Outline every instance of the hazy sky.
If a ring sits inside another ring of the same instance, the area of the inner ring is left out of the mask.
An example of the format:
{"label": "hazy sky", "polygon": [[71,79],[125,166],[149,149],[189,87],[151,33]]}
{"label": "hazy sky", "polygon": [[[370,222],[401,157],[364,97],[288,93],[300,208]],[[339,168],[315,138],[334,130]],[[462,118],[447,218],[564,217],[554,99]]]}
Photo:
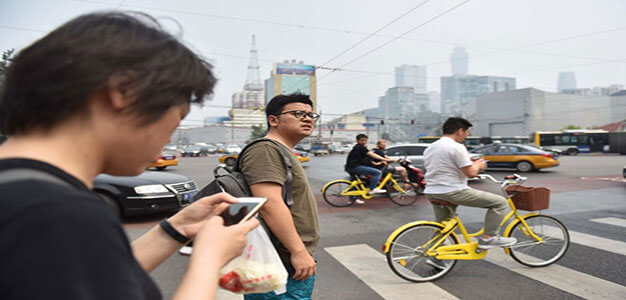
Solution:
{"label": "hazy sky", "polygon": [[[368,36],[367,40],[325,65],[346,69],[327,75],[330,71],[318,70],[318,103],[327,117],[377,106],[378,97],[394,84],[393,67],[403,64],[428,65],[428,90],[440,91],[440,76],[451,75],[449,58],[454,46],[463,45],[470,54],[469,74],[517,77],[517,88],[533,87],[548,91],[555,91],[558,71],[574,71],[579,87],[607,86],[614,83],[626,84],[626,1],[622,0],[470,0],[394,1],[335,0],[293,1],[266,0],[262,1],[134,0],[1,0],[0,5],[0,50],[12,48],[21,49],[69,19],[87,12],[116,9],[142,11],[157,17],[197,52],[213,62],[219,81],[214,98],[205,108],[194,108],[184,124],[199,124],[203,117],[225,115],[232,94],[242,89],[246,76],[251,37],[256,34],[262,79],[268,78],[272,63],[290,59],[301,60],[308,64],[321,65]],[[423,2],[421,6],[374,35],[369,36]],[[420,25],[449,10],[453,10],[425,24]],[[169,18],[176,20],[181,25],[181,30]]]}

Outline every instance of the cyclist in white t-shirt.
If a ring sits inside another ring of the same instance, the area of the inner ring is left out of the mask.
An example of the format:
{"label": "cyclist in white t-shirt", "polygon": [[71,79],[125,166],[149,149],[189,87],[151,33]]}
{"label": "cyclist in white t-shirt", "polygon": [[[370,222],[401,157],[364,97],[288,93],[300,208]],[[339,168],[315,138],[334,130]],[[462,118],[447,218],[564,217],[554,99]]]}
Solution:
{"label": "cyclist in white t-shirt", "polygon": [[[467,179],[477,176],[480,171],[486,168],[486,161],[482,160],[471,161],[467,150],[462,143],[469,134],[471,123],[463,118],[449,118],[443,125],[443,136],[427,148],[424,153],[424,159],[426,171],[425,178],[427,184],[424,192],[428,200],[442,200],[452,203],[454,209],[459,205],[484,208],[488,209],[485,219],[485,232],[479,239],[479,247],[485,249],[495,246],[502,247],[510,246],[516,243],[516,239],[497,236],[500,224],[508,212],[508,204],[505,198],[495,194],[473,189],[467,185]],[[436,218],[440,222],[451,217],[452,211],[441,205],[433,205]]]}

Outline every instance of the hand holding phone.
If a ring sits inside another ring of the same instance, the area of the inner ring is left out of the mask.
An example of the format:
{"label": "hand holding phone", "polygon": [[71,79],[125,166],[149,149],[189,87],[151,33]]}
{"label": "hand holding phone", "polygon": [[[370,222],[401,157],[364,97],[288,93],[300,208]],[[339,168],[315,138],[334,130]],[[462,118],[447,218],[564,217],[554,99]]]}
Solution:
{"label": "hand holding phone", "polygon": [[254,216],[262,206],[266,203],[267,199],[263,197],[246,197],[244,198],[238,198],[239,202],[230,204],[228,208],[224,210],[220,216],[224,219],[224,225],[227,226],[233,225],[248,220]]}

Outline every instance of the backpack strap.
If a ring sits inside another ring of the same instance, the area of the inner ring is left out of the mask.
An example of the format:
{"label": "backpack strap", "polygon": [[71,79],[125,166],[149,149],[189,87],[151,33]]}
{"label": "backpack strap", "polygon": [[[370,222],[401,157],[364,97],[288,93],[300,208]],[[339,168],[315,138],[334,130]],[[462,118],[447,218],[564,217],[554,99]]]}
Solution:
{"label": "backpack strap", "polygon": [[27,180],[37,180],[56,184],[64,186],[73,188],[70,184],[59,178],[53,175],[43,171],[34,169],[26,168],[17,168],[1,171],[0,172],[0,184],[11,183],[11,182]]}
{"label": "backpack strap", "polygon": [[[267,138],[261,138],[253,141],[249,144],[244,147],[238,156],[238,157],[242,157],[244,153],[248,148],[257,143],[264,141],[268,141],[276,145],[280,150],[287,173],[287,180],[282,190],[282,196],[285,203],[290,208],[294,203],[292,195],[292,180],[293,182],[292,168],[293,166],[290,158],[290,154],[277,141]],[[234,171],[240,172],[240,159],[237,160]]]}

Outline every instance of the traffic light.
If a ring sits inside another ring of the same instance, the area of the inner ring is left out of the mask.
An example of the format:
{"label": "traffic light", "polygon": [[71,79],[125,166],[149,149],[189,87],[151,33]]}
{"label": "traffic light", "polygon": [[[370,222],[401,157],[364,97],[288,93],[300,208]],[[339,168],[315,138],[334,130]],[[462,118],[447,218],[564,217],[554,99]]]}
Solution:
{"label": "traffic light", "polygon": [[415,124],[415,120],[413,119],[411,119],[410,124],[413,125]]}
{"label": "traffic light", "polygon": [[381,120],[380,123],[381,125],[385,125],[385,124],[384,120]]}

